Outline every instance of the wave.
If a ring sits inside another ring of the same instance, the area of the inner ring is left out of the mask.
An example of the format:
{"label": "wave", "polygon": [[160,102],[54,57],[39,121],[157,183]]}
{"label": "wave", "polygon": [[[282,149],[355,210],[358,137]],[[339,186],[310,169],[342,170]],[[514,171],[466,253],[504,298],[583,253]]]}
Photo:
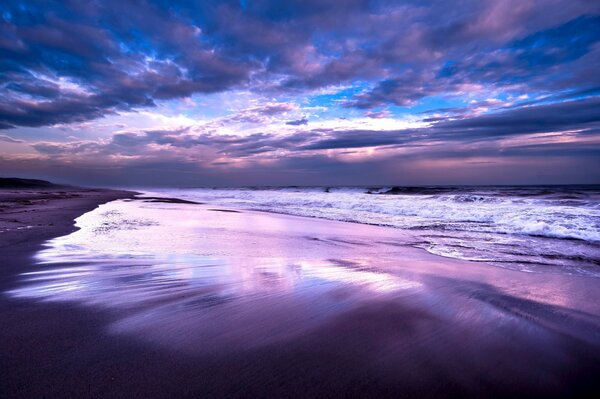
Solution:
{"label": "wave", "polygon": [[[412,229],[435,224],[440,228],[450,230],[466,230],[475,229],[482,232],[493,232],[586,240],[591,241],[600,241],[600,201],[590,199],[590,194],[583,200],[569,199],[533,198],[529,196],[508,196],[489,190],[485,193],[481,190],[471,193],[455,192],[433,195],[425,189],[421,194],[393,195],[372,195],[376,188],[338,187],[284,187],[280,188],[242,189],[209,189],[179,190],[169,194],[183,199],[256,210],[389,226],[394,227]],[[385,187],[380,187],[380,191],[384,193]]]}
{"label": "wave", "polygon": [[[161,192],[162,195],[220,206],[385,226],[405,229],[428,242],[428,250],[438,253],[453,253],[455,257],[466,259],[483,259],[501,262],[512,259],[509,248],[538,257],[529,261],[544,263],[550,262],[563,267],[564,262],[551,257],[543,259],[539,256],[561,254],[572,258],[572,265],[588,263],[576,259],[596,259],[600,257],[600,191],[584,187],[533,188],[521,187],[442,187],[405,187],[401,189],[383,186],[363,187],[293,187],[280,187],[170,190]],[[460,246],[471,247],[468,251],[456,251]],[[452,236],[452,242],[443,236]]]}

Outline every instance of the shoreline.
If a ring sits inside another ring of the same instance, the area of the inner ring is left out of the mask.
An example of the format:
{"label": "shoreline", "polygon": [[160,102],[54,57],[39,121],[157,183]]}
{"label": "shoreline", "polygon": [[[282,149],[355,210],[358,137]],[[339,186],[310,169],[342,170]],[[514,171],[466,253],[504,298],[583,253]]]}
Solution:
{"label": "shoreline", "polygon": [[[319,220],[324,222],[341,223],[345,223],[353,225],[368,226],[396,231],[408,239],[418,240],[419,236],[412,233],[410,229],[398,227],[391,224],[383,224],[352,220],[336,219],[325,216],[305,215],[282,211],[238,207],[224,206],[207,202],[196,202],[177,197],[160,197],[163,201],[159,201],[155,191],[144,191],[136,192],[136,197],[141,196],[145,196],[137,199],[143,200],[147,198],[151,202],[156,202],[175,203],[197,205],[203,205],[214,208],[207,210],[214,211],[239,213],[245,212],[313,220]],[[424,252],[432,257],[473,264],[478,264],[485,267],[492,267],[515,272],[549,275],[562,275],[587,278],[600,278],[600,275],[592,275],[569,273],[558,271],[547,271],[523,270],[502,266],[502,261],[496,261],[473,259],[466,259],[432,252],[417,243],[406,242],[402,244],[415,250]],[[578,242],[587,242],[586,240],[578,238],[550,237],[541,235],[529,234],[523,234],[524,237],[553,238]],[[587,184],[595,187],[600,185]],[[511,233],[502,233],[508,235]]]}
{"label": "shoreline", "polygon": [[[0,313],[8,326],[1,331],[0,368],[8,371],[0,384],[0,397],[21,397],[45,395],[63,397],[82,395],[103,397],[141,395],[154,397],[177,396],[240,396],[295,392],[299,396],[355,395],[450,397],[555,396],[600,392],[600,384],[594,379],[600,367],[600,312],[594,303],[583,303],[586,298],[594,302],[594,279],[587,277],[552,276],[542,279],[536,275],[438,256],[419,248],[398,247],[387,250],[406,255],[393,271],[403,276],[417,277],[425,288],[423,293],[405,295],[399,298],[366,301],[352,311],[338,316],[290,341],[237,351],[196,354],[185,346],[173,350],[136,337],[107,332],[106,326],[119,320],[128,312],[117,308],[92,308],[69,303],[7,298],[5,292],[15,285],[18,274],[33,263],[31,257],[47,239],[75,231],[72,219],[96,208],[94,201],[133,197],[133,192],[95,191],[89,196],[56,199],[37,204],[44,209],[28,220],[45,217],[45,225],[30,229],[15,230],[11,240],[1,233],[0,261],[11,266],[2,268]],[[345,222],[271,214],[255,217],[267,224],[288,224],[312,231],[318,228],[337,232],[344,252],[358,251],[378,260],[342,232]],[[169,207],[193,207],[204,215],[209,224],[218,215],[238,223],[251,215],[252,211],[214,212],[210,204],[192,205],[170,202]],[[387,234],[388,227],[363,225],[367,235]],[[547,285],[539,296],[526,296],[530,288],[543,283]],[[260,238],[264,233],[252,226],[249,232]],[[67,379],[67,375],[79,374],[77,379]],[[472,264],[468,271],[460,268]]]}
{"label": "shoreline", "polygon": [[10,256],[23,251],[28,251],[32,254],[39,250],[47,240],[76,231],[75,219],[103,204],[118,199],[131,198],[139,193],[132,191],[58,186],[45,188],[0,188],[0,254],[3,259],[1,273],[0,289],[4,288],[10,273],[16,271],[11,265]]}
{"label": "shoreline", "polygon": [[408,195],[391,196],[387,195],[370,196],[359,190],[344,190],[327,192],[311,190],[215,190],[211,189],[187,190],[172,190],[162,189],[154,192],[196,201],[213,203],[238,209],[254,210],[271,213],[294,215],[378,226],[388,226],[405,231],[416,237],[420,247],[433,254],[450,258],[484,262],[503,268],[535,272],[599,276],[600,237],[596,228],[599,213],[597,208],[598,191],[565,193],[555,192],[540,197],[532,188],[526,191],[509,193],[478,191],[467,192],[461,191],[412,197]]}

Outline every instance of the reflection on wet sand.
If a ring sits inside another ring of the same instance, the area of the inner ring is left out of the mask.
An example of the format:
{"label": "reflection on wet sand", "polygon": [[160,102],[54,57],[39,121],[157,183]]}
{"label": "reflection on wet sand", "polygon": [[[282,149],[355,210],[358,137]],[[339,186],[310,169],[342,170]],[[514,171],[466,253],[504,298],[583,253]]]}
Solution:
{"label": "reflection on wet sand", "polygon": [[47,248],[37,254],[39,269],[22,275],[22,283],[8,294],[23,300],[67,302],[108,311],[109,321],[104,328],[108,334],[129,337],[171,354],[175,351],[203,362],[213,358],[218,365],[230,360],[246,385],[265,386],[284,383],[305,386],[321,380],[344,387],[364,385],[365,393],[381,390],[413,396],[454,397],[453,392],[481,398],[490,388],[503,398],[527,391],[542,394],[571,393],[597,386],[595,370],[600,368],[600,297],[594,277],[523,273],[470,262],[437,257],[414,247],[418,240],[397,229],[255,212],[214,212],[206,205],[116,200],[77,218],[78,232],[49,241]]}
{"label": "reflection on wet sand", "polygon": [[[120,342],[132,340],[143,348],[142,359],[155,350],[170,358],[193,359],[195,367],[169,370],[171,377],[189,373],[203,388],[213,383],[230,393],[239,387],[259,387],[266,392],[310,392],[316,397],[346,389],[346,398],[360,391],[371,396],[448,397],[521,396],[529,392],[541,397],[556,396],[567,397],[598,388],[597,371],[600,367],[600,294],[596,278],[555,274],[522,273],[478,263],[437,257],[417,248],[420,239],[398,229],[246,211],[236,212],[215,212],[207,205],[152,201],[115,201],[77,218],[78,232],[51,240],[37,256],[38,270],[23,274],[21,283],[7,294],[22,301],[63,302],[107,311],[101,335]],[[172,377],[154,383],[173,382]],[[157,370],[164,371],[162,361]]]}
{"label": "reflection on wet sand", "polygon": [[377,266],[368,250],[352,251],[353,242],[344,242],[339,239],[306,240],[305,229],[294,225],[294,219],[287,221],[246,213],[206,218],[206,210],[185,205],[145,204],[117,201],[100,207],[77,220],[80,231],[53,240],[36,258],[46,266],[41,270],[24,274],[24,286],[10,292],[12,296],[53,301],[71,301],[107,308],[123,308],[134,310],[112,325],[110,331],[140,334],[155,340],[168,334],[169,342],[160,342],[172,346],[188,345],[204,350],[236,346],[250,347],[291,337],[308,330],[327,318],[381,296],[420,288],[419,282],[397,276]]}

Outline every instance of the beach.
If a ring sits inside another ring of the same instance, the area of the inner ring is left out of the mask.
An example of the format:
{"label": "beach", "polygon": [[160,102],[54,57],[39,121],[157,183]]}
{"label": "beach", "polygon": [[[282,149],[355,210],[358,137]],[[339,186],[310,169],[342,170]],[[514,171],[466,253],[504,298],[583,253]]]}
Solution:
{"label": "beach", "polygon": [[483,397],[591,397],[600,394],[600,294],[598,277],[559,273],[534,273],[434,255],[418,247],[415,236],[396,228],[278,214],[174,200],[133,198],[134,193],[121,191],[47,188],[39,189],[2,190],[0,314],[3,322],[0,339],[1,397]]}

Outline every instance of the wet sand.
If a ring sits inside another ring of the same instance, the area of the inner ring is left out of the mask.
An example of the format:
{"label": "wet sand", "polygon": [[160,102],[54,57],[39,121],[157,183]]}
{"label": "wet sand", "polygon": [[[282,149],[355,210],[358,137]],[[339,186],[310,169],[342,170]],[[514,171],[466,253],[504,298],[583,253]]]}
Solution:
{"label": "wet sand", "polygon": [[[147,216],[160,209],[162,219],[146,228],[167,231],[170,214],[188,213],[188,220],[200,220],[193,233],[203,238],[193,248],[202,257],[189,259],[184,235],[175,236],[183,254],[176,260],[164,265],[119,259],[87,270],[78,279],[86,288],[66,295],[61,291],[37,297],[25,273],[89,266],[85,263],[35,265],[31,257],[40,251],[45,240],[73,232],[73,219],[101,203],[131,194],[105,191],[22,190],[14,195],[5,190],[1,197],[0,269],[0,311],[3,327],[0,332],[0,397],[355,397],[567,397],[600,394],[600,281],[596,278],[516,272],[478,263],[441,258],[411,247],[411,237],[396,229],[271,214],[215,208],[209,205],[151,201],[143,204]],[[157,248],[170,238],[166,235],[140,245]],[[57,272],[53,276],[70,282],[68,273]],[[218,271],[218,281],[209,273],[207,265]],[[223,276],[224,266],[231,272]]]}

